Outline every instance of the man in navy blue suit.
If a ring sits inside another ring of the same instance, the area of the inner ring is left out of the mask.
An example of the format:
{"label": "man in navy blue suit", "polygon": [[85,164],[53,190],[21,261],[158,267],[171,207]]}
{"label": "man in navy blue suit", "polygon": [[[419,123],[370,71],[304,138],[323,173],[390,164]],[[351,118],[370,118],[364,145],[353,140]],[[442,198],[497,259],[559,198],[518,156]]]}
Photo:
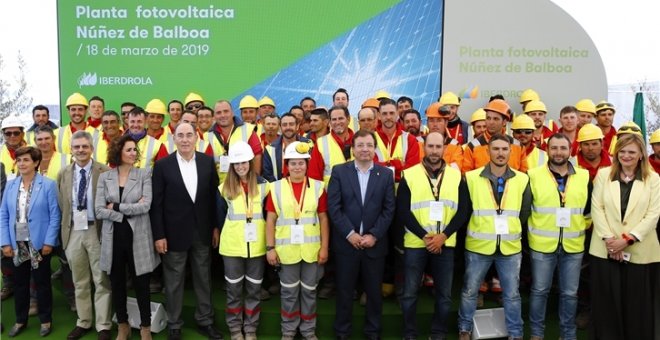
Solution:
{"label": "man in navy blue suit", "polygon": [[372,132],[361,130],[353,136],[352,149],[355,160],[333,167],[328,188],[328,212],[333,225],[332,234],[332,248],[336,256],[337,270],[336,276],[337,282],[336,313],[334,329],[338,339],[347,339],[351,336],[353,295],[359,276],[367,298],[364,332],[366,339],[380,339],[382,304],[381,287],[386,254],[388,249],[387,240],[388,230],[395,212],[394,177],[392,170],[374,163],[376,139]]}

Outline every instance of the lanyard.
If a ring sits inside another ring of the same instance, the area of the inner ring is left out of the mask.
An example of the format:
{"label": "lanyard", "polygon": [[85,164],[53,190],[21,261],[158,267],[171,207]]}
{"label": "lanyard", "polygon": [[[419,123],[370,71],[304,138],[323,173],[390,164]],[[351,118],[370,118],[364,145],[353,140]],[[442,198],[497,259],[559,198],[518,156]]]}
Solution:
{"label": "lanyard", "polygon": [[564,184],[564,180],[562,176],[562,185],[559,185],[559,184],[553,173],[548,169],[552,178],[555,183],[558,192],[560,197],[560,206],[563,208],[565,206],[566,196],[566,188],[570,179],[570,176],[565,176],[567,177]]}
{"label": "lanyard", "polygon": [[454,139],[460,142],[458,139],[459,136],[462,136],[462,128],[461,124],[458,124],[456,127],[456,131],[454,135],[452,137],[451,130],[448,126],[446,129],[448,133],[450,138]]}
{"label": "lanyard", "polygon": [[[297,225],[299,221],[301,216],[302,208],[306,191],[307,178],[305,176],[305,178],[302,184],[302,189],[300,197],[300,200],[295,202],[294,207],[294,218],[296,222]],[[293,190],[293,185],[290,180],[290,178],[287,178],[288,183],[289,181],[289,186],[291,194],[295,201],[295,194]]]}
{"label": "lanyard", "polygon": [[225,143],[224,138],[221,131],[219,134],[220,137],[219,140],[223,147],[224,151],[224,155],[227,155],[228,153],[229,147],[229,143],[232,136],[237,127],[235,124],[232,129],[227,138],[227,140]]}
{"label": "lanyard", "polygon": [[427,175],[428,180],[434,196],[435,200],[435,201],[439,201],[439,192],[442,181],[444,177],[444,171],[442,171],[436,179],[433,179],[432,176],[424,166],[424,169]]}
{"label": "lanyard", "polygon": [[249,186],[245,189],[247,190],[242,190],[241,193],[245,196],[246,214],[246,220],[248,223],[252,222],[253,214],[254,203],[249,194]]}
{"label": "lanyard", "polygon": [[[26,219],[27,221],[27,214],[29,210],[30,202],[35,178],[33,178],[28,189],[26,197],[25,211]],[[20,186],[19,188],[19,194],[17,195],[16,202],[16,220],[18,223],[20,216]],[[23,184],[23,180],[21,178],[21,184]]]}

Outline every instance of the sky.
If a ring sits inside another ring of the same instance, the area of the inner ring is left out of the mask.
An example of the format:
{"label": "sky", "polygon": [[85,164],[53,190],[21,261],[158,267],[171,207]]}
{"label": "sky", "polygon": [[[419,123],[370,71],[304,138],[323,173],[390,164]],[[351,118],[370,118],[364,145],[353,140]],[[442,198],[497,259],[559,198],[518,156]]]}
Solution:
{"label": "sky", "polygon": [[[552,0],[579,22],[595,43],[605,66],[609,85],[636,83],[640,81],[660,81],[660,46],[657,42],[657,37],[660,30],[660,21],[656,19],[660,9],[660,1],[644,0]],[[0,74],[3,79],[11,79],[17,76],[16,58],[19,51],[25,59],[28,67],[26,74],[30,86],[29,93],[34,99],[34,103],[53,104],[58,103],[58,73],[56,0],[10,0],[0,2],[0,54],[3,59],[4,67]]]}

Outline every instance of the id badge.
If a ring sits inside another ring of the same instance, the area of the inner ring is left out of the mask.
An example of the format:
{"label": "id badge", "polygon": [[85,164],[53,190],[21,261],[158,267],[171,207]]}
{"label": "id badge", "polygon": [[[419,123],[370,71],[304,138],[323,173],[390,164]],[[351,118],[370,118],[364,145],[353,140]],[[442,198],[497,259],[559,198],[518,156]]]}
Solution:
{"label": "id badge", "polygon": [[443,221],[444,203],[442,202],[435,201],[431,201],[430,204],[429,215],[429,219],[432,221]]}
{"label": "id badge", "polygon": [[73,220],[74,226],[73,230],[87,230],[88,228],[88,222],[87,211],[86,209],[81,211],[75,210],[73,216]]}
{"label": "id badge", "polygon": [[19,241],[29,241],[29,236],[28,227],[27,223],[18,223],[17,221],[16,226],[16,240]]}
{"label": "id badge", "polygon": [[500,235],[505,234],[509,234],[509,232],[508,217],[503,215],[496,215],[495,218],[495,228],[496,234]]}
{"label": "id badge", "polygon": [[295,225],[291,225],[291,244],[303,244],[304,242],[304,226],[300,224],[293,224]]}
{"label": "id badge", "polygon": [[221,155],[219,159],[220,171],[222,173],[226,173],[228,172],[230,163],[229,162],[229,157],[225,155]]}
{"label": "id badge", "polygon": [[257,241],[257,228],[255,224],[251,222],[247,222],[245,225],[244,235],[246,243],[247,242],[253,242]]}
{"label": "id badge", "polygon": [[565,228],[570,227],[570,216],[571,218],[570,208],[557,208],[556,213],[556,226],[561,228]]}

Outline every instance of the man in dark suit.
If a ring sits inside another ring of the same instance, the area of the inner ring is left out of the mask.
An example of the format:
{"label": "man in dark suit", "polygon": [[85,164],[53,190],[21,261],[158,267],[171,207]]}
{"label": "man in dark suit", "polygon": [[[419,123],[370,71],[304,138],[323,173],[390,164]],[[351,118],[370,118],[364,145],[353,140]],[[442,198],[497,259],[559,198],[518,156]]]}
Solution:
{"label": "man in dark suit", "polygon": [[388,249],[387,240],[388,230],[395,211],[394,184],[394,176],[391,169],[373,163],[376,146],[376,139],[372,132],[361,130],[354,134],[352,150],[355,157],[354,161],[335,166],[332,171],[328,189],[328,208],[333,227],[332,236],[332,248],[335,253],[337,265],[337,285],[336,314],[334,329],[338,339],[349,339],[351,332],[353,294],[359,276],[367,297],[367,308],[364,332],[367,339],[380,339],[382,304],[381,287],[386,254]]}
{"label": "man in dark suit", "polygon": [[193,126],[187,123],[180,123],[175,130],[174,140],[178,151],[156,162],[153,172],[153,199],[150,214],[154,241],[157,250],[162,256],[169,331],[169,339],[181,339],[183,293],[185,277],[186,261],[190,259],[197,305],[194,316],[198,326],[198,331],[210,339],[222,339],[222,334],[213,326],[214,316],[211,297],[210,266],[210,253],[212,241],[212,230],[217,226],[216,209],[216,198],[219,181],[213,158],[196,151],[197,134]]}

